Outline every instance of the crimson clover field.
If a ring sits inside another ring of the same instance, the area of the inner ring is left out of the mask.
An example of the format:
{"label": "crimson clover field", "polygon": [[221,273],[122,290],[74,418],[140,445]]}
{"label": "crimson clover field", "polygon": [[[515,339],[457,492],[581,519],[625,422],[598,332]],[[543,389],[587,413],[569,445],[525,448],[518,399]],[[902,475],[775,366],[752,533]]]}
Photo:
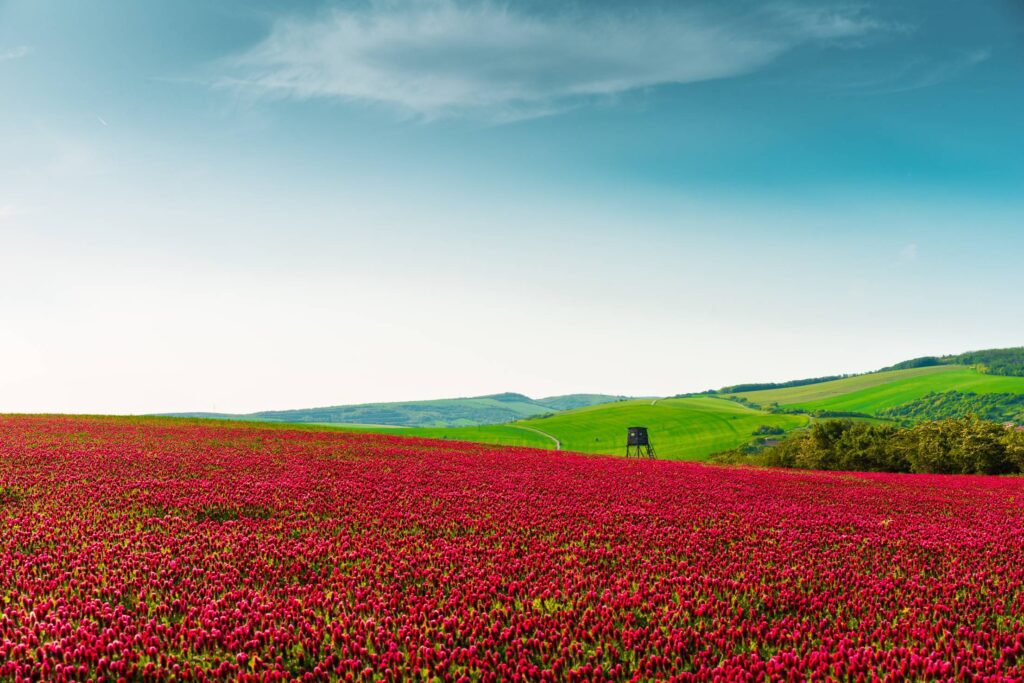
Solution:
{"label": "crimson clover field", "polygon": [[1014,478],[828,474],[716,467],[676,462],[644,461],[374,435],[128,418],[0,417],[0,678],[7,680],[788,680],[1024,680],[1024,481]]}

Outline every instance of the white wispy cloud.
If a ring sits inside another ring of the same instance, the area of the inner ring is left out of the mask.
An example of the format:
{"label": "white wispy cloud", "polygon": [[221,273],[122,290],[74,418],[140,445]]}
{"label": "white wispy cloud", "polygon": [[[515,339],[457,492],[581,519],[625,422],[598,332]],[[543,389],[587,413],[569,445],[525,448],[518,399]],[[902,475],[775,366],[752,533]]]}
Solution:
{"label": "white wispy cloud", "polygon": [[785,51],[806,43],[858,38],[882,27],[861,9],[787,4],[764,8],[752,16],[727,16],[719,12],[681,8],[646,9],[624,6],[618,11],[586,9],[536,16],[491,1],[429,0],[418,2],[379,2],[337,9],[313,18],[290,17],[278,20],[262,42],[230,62],[229,73],[218,83],[265,95],[304,98],[332,98],[389,105],[427,118],[467,114],[498,120],[547,115],[592,99],[665,84],[681,84],[743,75],[763,67]]}
{"label": "white wispy cloud", "polygon": [[928,88],[956,79],[990,59],[992,55],[991,48],[981,47],[971,50],[960,50],[950,54],[926,57],[916,57],[897,65],[881,76],[857,82],[847,82],[841,86],[850,93],[858,95],[886,95]]}
{"label": "white wispy cloud", "polygon": [[917,62],[911,65],[905,73],[905,77],[881,90],[885,92],[896,92],[920,89],[933,86],[955,78],[976,66],[990,59],[992,51],[986,47],[973,50],[960,53],[948,58],[931,62]]}
{"label": "white wispy cloud", "polygon": [[18,46],[4,49],[0,49],[0,62],[13,60],[22,58],[30,54],[31,50],[28,46],[21,45],[23,46]]}
{"label": "white wispy cloud", "polygon": [[791,34],[822,41],[838,40],[843,41],[881,32],[906,31],[907,27],[882,20],[871,15],[865,6],[848,4],[834,5],[825,2],[817,4],[781,3],[768,6],[766,11],[775,18],[771,30],[778,30],[778,27],[789,28]]}
{"label": "white wispy cloud", "polygon": [[0,205],[0,222],[4,222],[12,219],[16,216],[21,213],[15,206],[8,204]]}

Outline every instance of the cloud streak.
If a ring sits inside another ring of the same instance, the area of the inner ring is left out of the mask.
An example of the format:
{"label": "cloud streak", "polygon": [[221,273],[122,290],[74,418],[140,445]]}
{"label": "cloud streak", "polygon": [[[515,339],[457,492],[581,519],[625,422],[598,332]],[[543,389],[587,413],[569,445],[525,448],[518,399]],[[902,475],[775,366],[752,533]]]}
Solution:
{"label": "cloud streak", "polygon": [[911,263],[917,261],[919,252],[919,249],[917,243],[907,243],[899,252],[899,261],[902,263]]}
{"label": "cloud streak", "polygon": [[895,70],[888,78],[861,88],[861,94],[882,95],[911,91],[934,86],[959,77],[966,72],[990,59],[992,51],[988,48],[979,48],[942,59],[929,61],[921,59],[914,60]]}
{"label": "cloud streak", "polygon": [[0,49],[0,62],[15,60],[22,58],[30,54],[31,50],[28,46],[23,45],[5,49]]}
{"label": "cloud streak", "polygon": [[731,17],[705,9],[586,10],[536,16],[490,1],[471,3],[460,0],[428,0],[414,3],[377,2],[355,8],[339,8],[314,18],[283,18],[274,23],[267,38],[244,54],[234,58],[220,84],[267,96],[335,99],[388,105],[428,119],[444,116],[476,116],[498,121],[547,115],[599,98],[661,85],[690,83],[738,76],[760,69],[786,51],[808,43],[858,39],[882,26],[859,10],[785,5],[761,10],[753,16]]}
{"label": "cloud streak", "polygon": [[14,205],[5,204],[0,206],[0,223],[2,223],[13,219],[22,212],[18,210]]}

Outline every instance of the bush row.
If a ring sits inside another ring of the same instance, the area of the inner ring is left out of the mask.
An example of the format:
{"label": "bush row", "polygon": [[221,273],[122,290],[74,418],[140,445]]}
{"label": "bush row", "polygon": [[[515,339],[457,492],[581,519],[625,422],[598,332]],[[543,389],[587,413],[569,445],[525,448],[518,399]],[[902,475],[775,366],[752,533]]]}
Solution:
{"label": "bush row", "polygon": [[747,463],[779,467],[832,470],[929,473],[942,474],[1007,474],[1024,472],[1024,432],[973,416],[925,422],[906,428],[845,420],[832,420],[815,423],[808,429],[779,444],[755,453],[733,451],[720,454],[713,458],[716,462]]}

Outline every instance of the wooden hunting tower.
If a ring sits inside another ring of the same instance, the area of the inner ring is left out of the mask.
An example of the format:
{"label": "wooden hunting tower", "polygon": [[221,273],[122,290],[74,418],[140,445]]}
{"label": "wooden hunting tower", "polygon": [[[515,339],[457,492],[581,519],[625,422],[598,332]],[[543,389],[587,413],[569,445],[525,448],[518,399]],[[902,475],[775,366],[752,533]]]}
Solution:
{"label": "wooden hunting tower", "polygon": [[651,459],[655,459],[655,452],[649,438],[647,427],[628,427],[627,432],[627,436],[626,457],[642,457],[645,455]]}

